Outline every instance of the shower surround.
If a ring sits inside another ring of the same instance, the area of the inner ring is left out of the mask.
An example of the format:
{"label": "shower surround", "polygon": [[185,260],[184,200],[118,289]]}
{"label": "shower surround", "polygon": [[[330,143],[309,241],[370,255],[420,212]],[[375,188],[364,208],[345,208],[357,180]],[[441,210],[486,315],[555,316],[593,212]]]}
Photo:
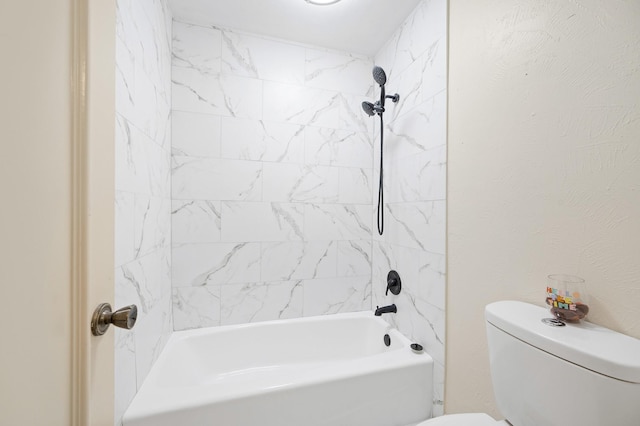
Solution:
{"label": "shower surround", "polygon": [[[386,316],[401,332],[422,345],[434,359],[434,414],[441,414],[444,391],[446,104],[446,0],[422,1],[374,59],[220,28],[173,21],[165,0],[118,0],[117,33],[116,231],[115,306],[137,303],[141,311],[134,331],[116,330],[116,426],[174,330],[364,310],[395,303],[399,313]],[[388,75],[387,90],[400,93],[399,104],[388,103],[385,117],[385,234],[379,237],[375,229],[379,122],[361,112],[361,101],[378,97],[370,75],[374,63],[384,68]],[[404,289],[399,296],[384,296],[386,274],[391,268],[400,272]]]}

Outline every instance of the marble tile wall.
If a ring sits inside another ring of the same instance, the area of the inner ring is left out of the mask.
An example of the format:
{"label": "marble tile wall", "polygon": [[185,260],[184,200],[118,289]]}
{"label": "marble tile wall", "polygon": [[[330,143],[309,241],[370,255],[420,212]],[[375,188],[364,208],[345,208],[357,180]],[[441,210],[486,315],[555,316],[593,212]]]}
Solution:
{"label": "marble tile wall", "polygon": [[116,348],[115,353],[115,425],[120,425],[122,415],[140,387],[173,329],[171,315],[171,53],[171,16],[165,0],[117,0],[116,75],[116,92],[115,273],[115,308],[135,303],[139,309],[138,322],[132,331],[115,329]]}
{"label": "marble tile wall", "polygon": [[372,231],[372,163],[373,159],[372,122],[362,113],[360,103],[372,95],[371,60],[357,55],[314,48],[215,27],[208,27],[173,21],[172,92],[172,194],[171,215],[172,245],[171,278],[175,330],[371,309]]}
{"label": "marble tile wall", "polygon": [[[134,332],[116,332],[116,425],[162,349],[171,330],[372,309],[372,305],[398,304],[398,315],[386,317],[410,337],[423,344],[436,360],[435,415],[441,414],[444,391],[444,351],[446,128],[446,0],[423,1],[375,57],[375,63],[384,67],[388,75],[387,91],[402,94],[398,105],[389,104],[385,116],[385,147],[386,233],[380,238],[374,231],[378,173],[378,122],[363,115],[359,103],[375,97],[370,76],[372,60],[357,55],[320,49],[223,29],[173,22],[164,0],[118,0],[116,186],[116,305],[138,303],[141,318]],[[402,295],[384,297],[384,281],[389,268],[399,270],[405,287]]]}
{"label": "marble tile wall", "polygon": [[[423,0],[375,57],[375,64],[383,67],[387,74],[386,93],[400,93],[400,100],[396,105],[388,102],[385,114],[385,171],[385,231],[383,237],[374,232],[372,249],[373,269],[372,279],[374,283],[384,282],[389,269],[398,270],[404,287],[398,296],[384,296],[384,286],[373,285],[373,305],[397,304],[398,314],[384,317],[397,326],[401,332],[423,345],[435,359],[434,415],[443,415],[444,381],[445,297],[446,261],[445,257],[446,213],[446,62],[447,42],[446,38],[447,0]],[[379,121],[376,121],[375,146],[379,146]],[[379,164],[379,151],[375,150],[375,164]],[[377,167],[374,172],[374,181],[379,180]],[[374,189],[377,200],[377,185]]]}

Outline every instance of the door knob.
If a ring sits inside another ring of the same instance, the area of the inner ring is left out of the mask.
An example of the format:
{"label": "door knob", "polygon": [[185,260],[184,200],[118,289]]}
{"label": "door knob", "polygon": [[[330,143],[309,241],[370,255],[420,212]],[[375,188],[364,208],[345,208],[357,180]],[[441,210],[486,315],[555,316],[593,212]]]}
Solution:
{"label": "door knob", "polygon": [[137,305],[130,305],[122,308],[114,312],[111,311],[111,305],[107,303],[103,303],[98,305],[93,314],[91,322],[91,331],[94,336],[100,336],[104,334],[111,324],[120,328],[131,329],[135,325],[137,318]]}

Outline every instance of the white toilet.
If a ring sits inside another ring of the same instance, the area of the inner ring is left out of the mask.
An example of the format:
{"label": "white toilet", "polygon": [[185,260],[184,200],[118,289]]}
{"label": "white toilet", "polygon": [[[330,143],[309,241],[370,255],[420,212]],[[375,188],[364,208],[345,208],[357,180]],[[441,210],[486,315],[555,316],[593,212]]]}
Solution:
{"label": "white toilet", "polygon": [[495,426],[500,425],[527,426],[640,426],[640,340],[583,321],[578,324],[566,324],[556,321],[543,321],[551,317],[548,309],[517,301],[503,301],[487,305],[485,312],[492,381],[498,409],[508,421],[498,421],[483,413],[447,415],[423,422],[416,426]]}

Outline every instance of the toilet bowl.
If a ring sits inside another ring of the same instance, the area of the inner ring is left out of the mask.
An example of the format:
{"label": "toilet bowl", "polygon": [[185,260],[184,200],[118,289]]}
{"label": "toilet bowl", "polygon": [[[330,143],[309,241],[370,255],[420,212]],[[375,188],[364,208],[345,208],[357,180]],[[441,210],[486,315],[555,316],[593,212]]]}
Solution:
{"label": "toilet bowl", "polygon": [[569,424],[584,426],[639,426],[640,419],[640,340],[613,331],[587,322],[569,323],[548,319],[552,316],[546,308],[515,301],[502,301],[487,305],[485,313],[491,376],[497,407],[506,420],[498,421],[484,413],[446,415],[425,421],[415,426],[565,426]]}
{"label": "toilet bowl", "polygon": [[415,426],[508,426],[508,423],[504,421],[498,421],[483,413],[470,413],[466,414],[458,414],[441,416],[420,423]]}

